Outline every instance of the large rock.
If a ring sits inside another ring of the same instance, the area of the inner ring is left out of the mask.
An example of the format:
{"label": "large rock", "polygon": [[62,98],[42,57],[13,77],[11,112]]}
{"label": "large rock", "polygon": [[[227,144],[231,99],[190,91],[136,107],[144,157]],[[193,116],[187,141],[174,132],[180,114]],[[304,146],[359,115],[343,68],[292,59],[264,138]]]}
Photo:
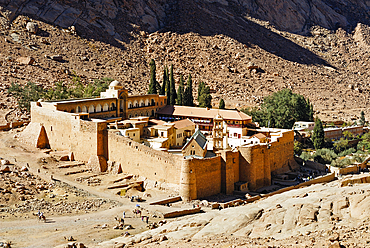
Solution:
{"label": "large rock", "polygon": [[36,34],[38,30],[38,24],[34,22],[28,22],[26,26],[26,29],[31,33]]}
{"label": "large rock", "polygon": [[24,65],[32,65],[35,61],[36,60],[31,57],[20,57],[16,60],[19,64]]}

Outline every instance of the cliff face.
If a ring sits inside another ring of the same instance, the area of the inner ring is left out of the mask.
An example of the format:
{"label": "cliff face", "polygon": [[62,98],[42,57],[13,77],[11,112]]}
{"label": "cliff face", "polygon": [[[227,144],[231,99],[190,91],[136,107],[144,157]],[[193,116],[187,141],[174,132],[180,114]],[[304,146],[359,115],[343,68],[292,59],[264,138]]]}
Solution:
{"label": "cliff face", "polygon": [[339,1],[329,0],[307,0],[303,1],[291,0],[274,1],[266,0],[200,0],[196,1],[160,0],[95,0],[77,1],[61,0],[57,1],[45,0],[0,0],[0,24],[6,25],[8,21],[13,19],[19,14],[27,15],[65,28],[72,25],[81,26],[91,31],[97,29],[106,31],[109,35],[119,38],[125,31],[139,27],[150,32],[155,31],[180,18],[176,13],[183,8],[191,9],[195,11],[200,8],[207,13],[212,12],[222,14],[226,11],[234,17],[236,13],[249,15],[269,22],[279,29],[296,33],[305,33],[313,25],[318,25],[330,29],[341,27],[346,29],[354,27],[359,21],[368,25],[370,2],[365,0],[343,0]]}

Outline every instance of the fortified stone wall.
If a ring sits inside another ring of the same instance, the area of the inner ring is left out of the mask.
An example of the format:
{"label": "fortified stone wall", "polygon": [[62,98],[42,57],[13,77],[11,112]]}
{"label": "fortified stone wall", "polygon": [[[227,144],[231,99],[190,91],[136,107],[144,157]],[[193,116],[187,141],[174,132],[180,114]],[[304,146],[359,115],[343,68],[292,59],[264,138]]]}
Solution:
{"label": "fortified stone wall", "polygon": [[117,164],[121,164],[122,171],[141,175],[153,180],[175,184],[179,185],[180,181],[180,174],[183,157],[174,155],[164,152],[154,150],[142,144],[136,142],[128,138],[112,133],[108,133],[108,140],[109,147],[108,155],[108,159],[115,162]]}
{"label": "fortified stone wall", "polygon": [[227,151],[223,150],[219,152],[222,159],[221,160],[221,189],[222,193],[231,194],[233,193],[234,189],[234,184],[239,181],[239,152]]}
{"label": "fortified stone wall", "polygon": [[267,147],[269,146],[262,144],[258,144],[258,145],[239,147],[240,157],[239,156],[240,177],[240,181],[248,181],[248,186],[250,190],[255,190],[258,188],[270,185],[271,183],[270,166],[268,150]]}
{"label": "fortified stone wall", "polygon": [[294,131],[290,131],[286,132],[283,132],[283,136],[278,138],[278,142],[272,142],[269,150],[270,166],[272,175],[283,173],[287,171],[291,168],[295,167],[296,163],[294,159]]}
{"label": "fortified stone wall", "polygon": [[254,190],[261,187],[268,186],[271,184],[271,175],[287,172],[291,168],[296,168],[296,163],[294,159],[294,135],[293,131],[283,132],[282,138],[281,136],[276,141],[269,144],[262,144],[250,146],[239,147],[240,155],[240,181],[249,181],[249,189]]}
{"label": "fortified stone wall", "polygon": [[191,181],[189,190],[194,192],[190,194],[197,197],[191,199],[201,198],[217,194],[221,192],[221,157],[217,156],[212,158],[204,159],[191,158],[186,160],[190,169],[189,174],[190,172],[190,181]]}
{"label": "fortified stone wall", "polygon": [[98,143],[97,134],[98,126],[102,129],[106,128],[106,124],[97,122],[86,121],[80,120],[78,116],[68,113],[41,107],[36,105],[36,103],[32,103],[31,117],[33,123],[39,123],[44,126],[49,142],[51,149],[66,150],[74,152],[75,159],[82,161],[87,162],[91,156],[101,155],[107,152],[103,149],[102,151],[101,144],[102,140]]}

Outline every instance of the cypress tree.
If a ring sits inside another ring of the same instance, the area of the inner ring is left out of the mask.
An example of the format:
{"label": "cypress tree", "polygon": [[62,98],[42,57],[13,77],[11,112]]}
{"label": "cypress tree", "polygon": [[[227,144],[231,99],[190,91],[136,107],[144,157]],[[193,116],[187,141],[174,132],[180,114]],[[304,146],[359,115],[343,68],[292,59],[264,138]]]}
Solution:
{"label": "cypress tree", "polygon": [[166,84],[165,90],[167,98],[167,104],[170,105],[171,105],[171,101],[170,88],[170,82],[168,76],[169,76],[168,73],[168,68],[166,65],[166,82],[165,86]]}
{"label": "cypress tree", "polygon": [[212,98],[212,97],[210,93],[210,87],[205,85],[203,82],[200,82],[198,89],[198,97],[199,107],[205,107],[212,108],[211,102]]}
{"label": "cypress tree", "polygon": [[157,84],[158,84],[156,80],[156,67],[154,59],[151,59],[150,64],[149,62],[150,68],[150,81],[148,94],[157,94]]}
{"label": "cypress tree", "polygon": [[167,73],[166,66],[164,66],[163,75],[162,82],[162,86],[160,91],[160,95],[165,95],[166,93],[166,86],[167,80],[168,76],[167,78]]}
{"label": "cypress tree", "polygon": [[193,103],[192,86],[192,79],[190,73],[189,74],[187,82],[187,86],[184,93],[184,106],[191,106],[195,105]]}
{"label": "cypress tree", "polygon": [[364,111],[361,111],[360,122],[359,122],[361,126],[364,126],[366,122]]}
{"label": "cypress tree", "polygon": [[219,105],[219,109],[225,109],[225,103],[223,99],[220,99]]}
{"label": "cypress tree", "polygon": [[173,74],[173,66],[171,63],[170,72],[170,76],[169,80],[170,84],[170,105],[175,105],[176,103],[176,98],[177,98],[175,86],[175,82]]}
{"label": "cypress tree", "polygon": [[199,84],[198,89],[197,101],[198,101],[200,105],[200,100],[202,93],[203,95],[203,91],[205,87],[204,81],[203,83],[202,80]]}
{"label": "cypress tree", "polygon": [[315,123],[315,125],[312,136],[312,140],[314,144],[315,149],[317,150],[323,148],[325,143],[325,135],[323,126],[321,120],[318,118],[316,118]]}
{"label": "cypress tree", "polygon": [[184,83],[183,76],[181,73],[180,78],[180,82],[177,93],[177,103],[175,104],[180,105],[184,105]]}

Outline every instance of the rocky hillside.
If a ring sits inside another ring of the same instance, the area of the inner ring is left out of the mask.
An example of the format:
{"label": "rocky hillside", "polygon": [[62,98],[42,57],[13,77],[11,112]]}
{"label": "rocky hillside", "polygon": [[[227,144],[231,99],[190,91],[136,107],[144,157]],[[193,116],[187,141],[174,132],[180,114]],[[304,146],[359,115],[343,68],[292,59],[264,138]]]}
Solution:
{"label": "rocky hillside", "polygon": [[368,247],[370,242],[368,209],[370,188],[368,176],[363,175],[354,177],[350,176],[338,181],[324,184],[319,184],[286,192],[242,206],[220,210],[216,210],[190,217],[184,217],[173,221],[156,229],[145,232],[132,237],[121,237],[102,243],[98,247],[110,247],[114,244],[118,247],[122,247],[126,244],[136,247],[334,247]]}
{"label": "rocky hillside", "polygon": [[[326,121],[341,118],[346,120],[357,119],[362,109],[369,118],[367,103],[369,81],[368,74],[369,27],[368,2],[363,0],[324,1],[312,0],[301,2],[296,1],[230,0],[177,1],[173,0],[132,1],[118,0],[58,1],[0,0],[0,92],[1,96],[0,111],[8,120],[28,117],[17,111],[8,112],[16,108],[15,99],[6,92],[11,82],[23,83],[30,81],[49,87],[61,80],[66,83],[72,82],[72,75],[79,75],[86,84],[96,78],[109,77],[122,81],[131,93],[145,93],[148,87],[150,58],[155,59],[158,68],[157,79],[161,81],[161,71],[164,65],[174,64],[176,78],[191,73],[195,82],[202,80],[212,87],[215,107],[221,97],[225,99],[227,107],[255,106],[261,103],[264,96],[281,89],[288,88],[309,98],[314,104],[317,114]],[[36,33],[27,32],[26,25],[31,21],[37,22],[39,29]],[[19,57],[33,57],[36,63],[28,65]]]}

